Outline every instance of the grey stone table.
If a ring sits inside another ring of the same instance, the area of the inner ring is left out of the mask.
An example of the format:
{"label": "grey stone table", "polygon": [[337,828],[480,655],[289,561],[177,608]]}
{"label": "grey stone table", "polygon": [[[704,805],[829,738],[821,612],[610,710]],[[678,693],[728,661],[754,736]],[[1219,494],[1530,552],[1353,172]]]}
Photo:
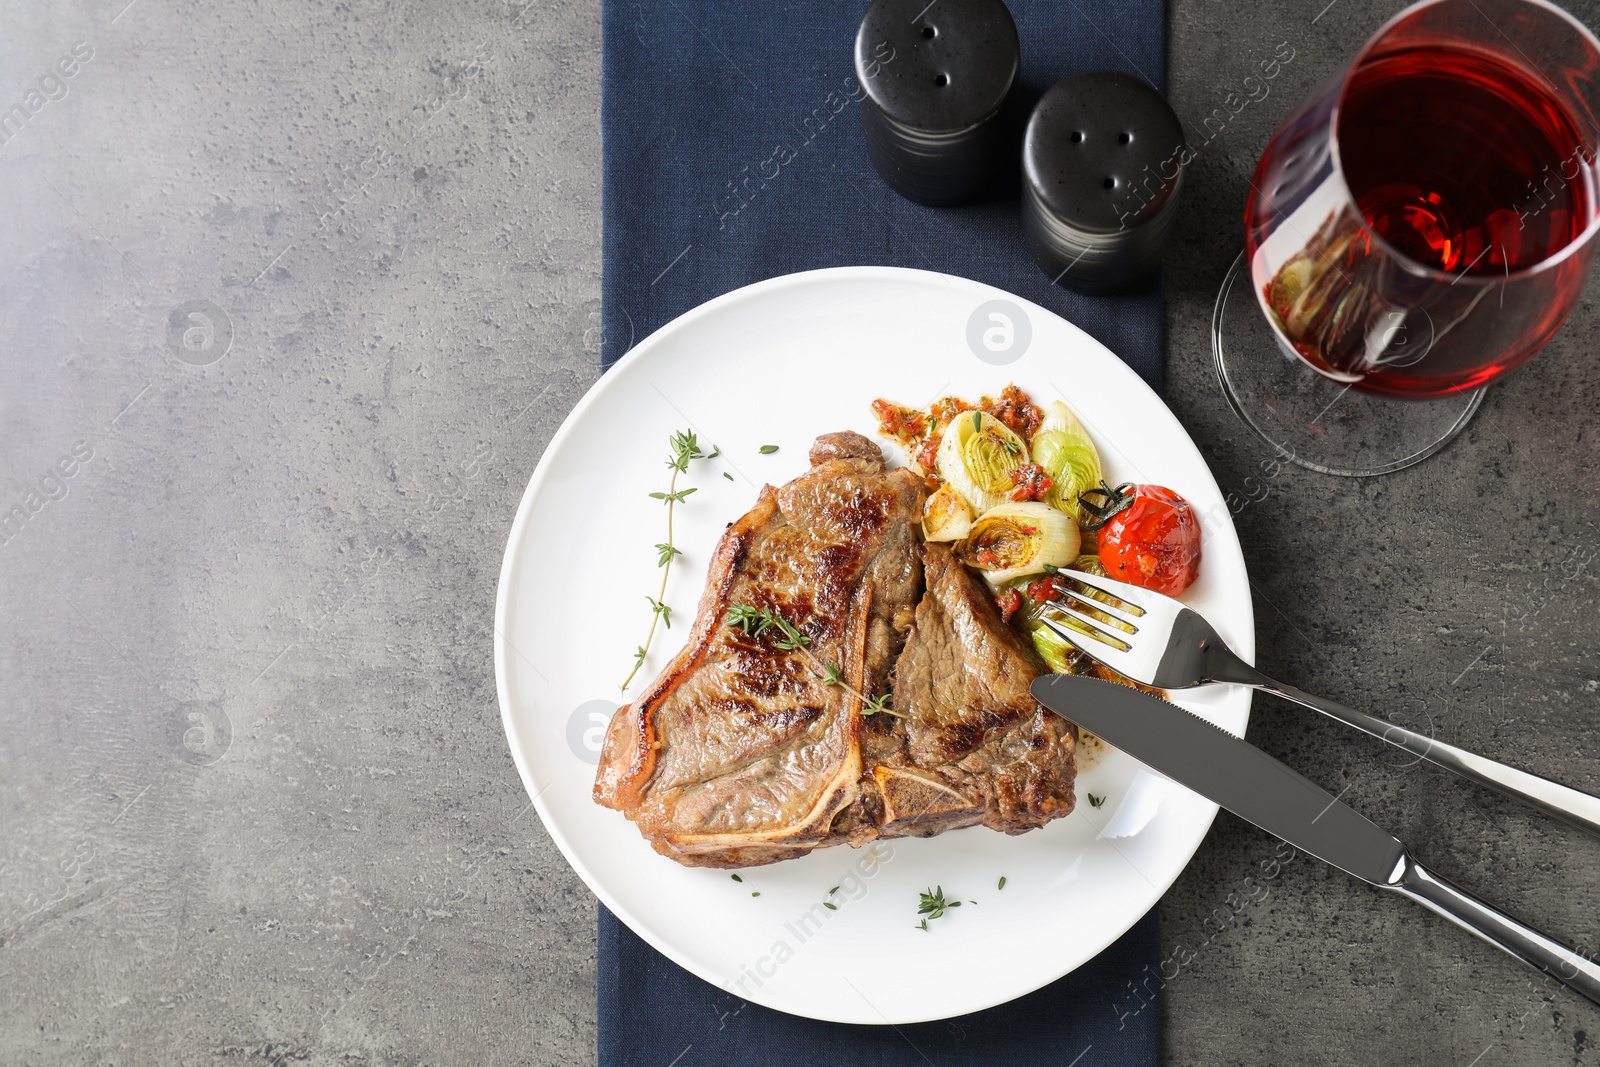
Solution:
{"label": "grey stone table", "polygon": [[[212,5],[190,0],[12,0],[0,27],[0,596],[0,1064],[586,1064],[594,1058],[594,902],[532,815],[499,729],[491,661],[492,589],[514,506],[546,440],[597,374],[599,270],[598,2]],[[1173,103],[1202,145],[1169,272],[1169,397],[1239,507],[1266,666],[1278,674],[1598,791],[1594,727],[1600,708],[1600,440],[1595,289],[1545,355],[1497,387],[1464,437],[1433,462],[1381,480],[1347,483],[1276,465],[1231,414],[1212,380],[1205,332],[1214,288],[1235,252],[1245,178],[1276,120],[1398,6],[1364,0],[1273,0],[1237,11],[1220,0],[1175,0],[1170,17]],[[1225,815],[1163,904],[1165,1046],[1171,1064],[1579,1064],[1599,1060],[1600,1013],[1440,923],[1304,858],[1281,864],[1272,840]],[[1600,947],[1600,845],[1309,715],[1261,701],[1250,734],[1417,845],[1443,871],[1577,944]],[[1205,122],[1282,41],[1295,53],[1265,101]]]}

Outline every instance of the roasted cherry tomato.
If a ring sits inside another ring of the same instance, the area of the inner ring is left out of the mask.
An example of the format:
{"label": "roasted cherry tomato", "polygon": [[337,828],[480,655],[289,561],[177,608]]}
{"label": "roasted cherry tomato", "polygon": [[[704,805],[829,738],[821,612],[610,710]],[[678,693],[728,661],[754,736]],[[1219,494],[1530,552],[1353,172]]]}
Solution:
{"label": "roasted cherry tomato", "polygon": [[1201,533],[1198,519],[1188,501],[1164,486],[1129,484],[1099,494],[1108,501],[1102,510],[1112,512],[1098,532],[1098,557],[1110,577],[1170,596],[1177,596],[1197,578],[1201,556]]}

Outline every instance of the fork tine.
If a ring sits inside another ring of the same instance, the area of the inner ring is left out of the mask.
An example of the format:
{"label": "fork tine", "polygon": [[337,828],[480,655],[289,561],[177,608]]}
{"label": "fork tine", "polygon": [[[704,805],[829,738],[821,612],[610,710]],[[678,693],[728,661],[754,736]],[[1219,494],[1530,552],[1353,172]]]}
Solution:
{"label": "fork tine", "polygon": [[[1148,611],[1138,601],[1130,599],[1119,591],[1115,591],[1101,587],[1090,580],[1091,576],[1081,572],[1061,570],[1057,572],[1057,577],[1067,578],[1089,592],[1089,597],[1071,587],[1065,591],[1087,603],[1093,603],[1095,607],[1113,617],[1129,623],[1140,617],[1147,615]],[[1109,602],[1100,598],[1105,597]]]}
{"label": "fork tine", "polygon": [[[1079,623],[1077,619],[1068,617],[1069,625],[1054,621],[1045,615],[1040,615],[1039,622],[1081,654],[1104,667],[1128,676],[1137,666],[1137,654],[1130,645],[1088,624]],[[1083,631],[1092,630],[1092,634]]]}
{"label": "fork tine", "polygon": [[1094,601],[1069,594],[1065,597],[1045,603],[1044,607],[1068,619],[1093,627],[1122,642],[1130,642],[1139,628],[1116,616],[1099,613],[1099,605]]}
{"label": "fork tine", "polygon": [[1125,591],[1137,588],[1110,577],[1100,577],[1096,574],[1089,574],[1084,571],[1056,571],[1057,577],[1068,577],[1085,589],[1114,601],[1114,607],[1101,601],[1101,610],[1111,615],[1123,611],[1136,617],[1149,613],[1149,609]]}
{"label": "fork tine", "polygon": [[1046,605],[1078,613],[1077,617],[1087,619],[1100,628],[1115,630],[1130,635],[1139,633],[1140,627],[1125,617],[1110,610],[1100,602],[1074,590],[1065,589],[1060,596]]}
{"label": "fork tine", "polygon": [[[1111,651],[1125,653],[1132,651],[1132,645],[1124,638],[1106,630],[1102,622],[1059,602],[1050,602],[1045,605],[1046,614],[1040,616],[1040,622],[1062,638],[1082,650],[1083,639],[1094,641]],[[1048,616],[1051,611],[1064,617],[1071,625],[1055,621]],[[1097,649],[1090,655],[1099,655]]]}

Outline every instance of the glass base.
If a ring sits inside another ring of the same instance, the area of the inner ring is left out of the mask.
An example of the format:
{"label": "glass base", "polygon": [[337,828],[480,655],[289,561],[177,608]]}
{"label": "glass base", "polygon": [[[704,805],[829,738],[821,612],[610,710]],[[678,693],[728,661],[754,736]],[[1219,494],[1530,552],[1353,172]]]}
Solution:
{"label": "glass base", "polygon": [[1487,386],[1437,399],[1410,401],[1366,394],[1316,373],[1300,359],[1286,354],[1254,295],[1242,252],[1232,265],[1218,295],[1212,322],[1212,348],[1222,389],[1238,415],[1283,457],[1311,470],[1339,476],[1366,477],[1389,473],[1413,465],[1439,451],[1465,427],[1481,404]]}

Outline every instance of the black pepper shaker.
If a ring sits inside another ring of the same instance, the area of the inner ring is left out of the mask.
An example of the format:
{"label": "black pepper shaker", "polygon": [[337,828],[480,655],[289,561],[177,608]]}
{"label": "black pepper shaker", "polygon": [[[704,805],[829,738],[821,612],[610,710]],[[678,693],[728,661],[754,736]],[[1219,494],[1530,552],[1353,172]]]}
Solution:
{"label": "black pepper shaker", "polygon": [[1001,0],[874,0],[858,27],[854,68],[864,92],[862,111],[869,157],[884,181],[906,198],[929,206],[948,206],[971,200],[1004,166],[1007,152],[1000,113],[1020,66],[1020,46],[1015,23]]}
{"label": "black pepper shaker", "polygon": [[1065,79],[1048,90],[1034,107],[1023,141],[1023,234],[1038,264],[1057,283],[1086,294],[1101,295],[1124,290],[1156,270],[1173,227],[1183,168],[1190,158],[1177,117],[1160,93],[1143,80],[1120,72],[1093,71]]}

